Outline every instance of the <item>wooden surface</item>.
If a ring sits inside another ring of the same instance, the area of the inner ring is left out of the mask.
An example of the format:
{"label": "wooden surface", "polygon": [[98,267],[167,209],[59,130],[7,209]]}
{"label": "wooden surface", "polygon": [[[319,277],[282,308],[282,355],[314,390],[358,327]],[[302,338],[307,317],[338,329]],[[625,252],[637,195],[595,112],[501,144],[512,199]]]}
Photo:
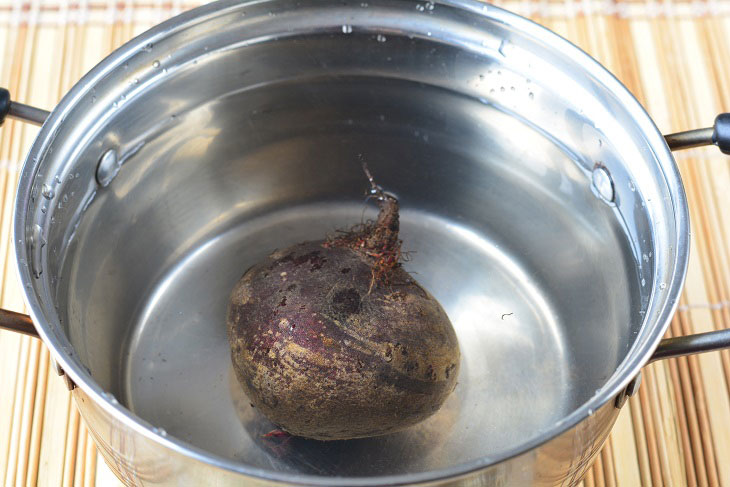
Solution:
{"label": "wooden surface", "polygon": [[[730,1],[724,0],[683,2],[521,1],[496,3],[551,28],[592,54],[630,88],[665,133],[710,125],[718,112],[730,110]],[[730,352],[725,352],[659,362],[644,369],[641,390],[623,409],[616,426],[600,457],[583,481],[585,486],[690,485],[730,485]],[[195,4],[154,0],[95,2],[79,0],[53,2],[0,0],[0,86],[9,87],[16,100],[50,109],[81,75],[124,41]],[[0,485],[89,486],[118,485],[91,443],[63,382],[49,366],[48,352],[38,340],[0,331]],[[730,158],[709,147],[676,154],[690,203],[692,227],[691,256],[686,287],[668,336],[730,327]],[[20,168],[38,129],[10,120],[0,130],[0,306],[21,312],[24,306],[10,247],[12,203]]]}

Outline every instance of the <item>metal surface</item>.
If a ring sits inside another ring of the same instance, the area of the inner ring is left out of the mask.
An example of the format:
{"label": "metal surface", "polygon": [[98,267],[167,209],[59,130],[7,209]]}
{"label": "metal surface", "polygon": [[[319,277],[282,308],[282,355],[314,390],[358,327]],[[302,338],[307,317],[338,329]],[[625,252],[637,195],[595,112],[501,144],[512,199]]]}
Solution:
{"label": "metal surface", "polygon": [[7,116],[11,118],[23,121],[41,126],[50,114],[50,112],[45,110],[39,109],[25,104],[12,101],[10,104],[9,112]]}
{"label": "metal surface", "polygon": [[[83,78],[54,110],[30,152],[20,180],[14,230],[19,269],[30,311],[55,359],[74,383],[76,401],[103,455],[125,481],[133,485],[225,484],[373,485],[430,482],[510,485],[571,483],[579,479],[602,444],[616,416],[614,402],[655,349],[673,313],[685,273],[688,241],[687,207],[677,169],[660,133],[634,98],[600,65],[554,34],[513,14],[473,1],[438,2],[421,12],[409,1],[332,2],[271,0],[207,5],[164,23],[122,47]],[[414,250],[406,267],[441,301],[455,326],[464,356],[458,386],[445,408],[427,422],[400,435],[335,445],[292,440],[280,446],[260,437],[270,426],[245,404],[229,375],[224,319],[227,291],[247,266],[273,249],[360,221],[366,184],[357,155],[363,154],[379,184],[396,194],[402,203],[404,249]],[[607,177],[592,178],[598,163]]]}

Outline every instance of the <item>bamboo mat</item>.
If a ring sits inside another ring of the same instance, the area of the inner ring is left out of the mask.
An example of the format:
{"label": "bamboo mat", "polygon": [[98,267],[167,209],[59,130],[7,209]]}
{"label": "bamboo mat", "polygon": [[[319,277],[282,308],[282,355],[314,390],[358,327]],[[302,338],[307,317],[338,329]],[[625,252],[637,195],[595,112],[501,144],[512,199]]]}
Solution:
{"label": "bamboo mat", "polygon": [[[517,0],[496,3],[531,18],[573,41],[604,64],[638,97],[664,133],[710,125],[718,112],[730,110],[730,1],[634,2]],[[584,487],[656,485],[730,485],[730,355],[729,351],[660,362],[644,368],[640,392],[624,406],[611,437],[583,481]],[[153,0],[93,2],[86,0],[21,1],[0,0],[0,86],[8,87],[16,100],[50,109],[81,75],[124,41],[160,22],[196,4]],[[120,486],[98,455],[60,377],[51,369],[47,350],[38,340],[0,331],[0,485],[87,486]],[[676,154],[689,199],[692,226],[691,257],[686,287],[668,336],[730,327],[730,159],[711,147]],[[24,308],[20,287],[16,278],[10,244],[12,203],[20,167],[38,128],[9,120],[0,130],[0,306],[21,312]]]}

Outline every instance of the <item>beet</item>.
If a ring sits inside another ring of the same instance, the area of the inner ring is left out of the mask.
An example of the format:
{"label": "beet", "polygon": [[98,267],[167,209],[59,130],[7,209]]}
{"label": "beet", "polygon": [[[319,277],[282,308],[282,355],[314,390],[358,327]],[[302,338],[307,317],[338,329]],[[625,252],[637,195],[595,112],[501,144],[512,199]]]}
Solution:
{"label": "beet", "polygon": [[337,238],[301,243],[273,253],[265,260],[248,269],[233,289],[228,307],[227,324],[233,365],[237,378],[252,404],[271,421],[292,435],[322,440],[337,440],[382,435],[400,430],[419,422],[435,413],[455,386],[459,368],[460,354],[454,329],[440,304],[400,266],[400,253],[398,201],[375,185],[370,178],[374,193],[378,196],[380,211],[377,222],[362,224]]}

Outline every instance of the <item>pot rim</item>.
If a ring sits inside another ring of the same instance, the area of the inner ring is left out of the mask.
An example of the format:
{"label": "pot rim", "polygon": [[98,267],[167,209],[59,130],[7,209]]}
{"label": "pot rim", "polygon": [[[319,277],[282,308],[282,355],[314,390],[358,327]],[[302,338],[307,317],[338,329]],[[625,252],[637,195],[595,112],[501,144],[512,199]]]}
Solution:
{"label": "pot rim", "polygon": [[[435,3],[467,11],[471,14],[484,16],[505,24],[541,42],[582,66],[585,72],[601,81],[635,119],[652,150],[669,189],[677,227],[673,273],[667,281],[667,291],[655,325],[649,326],[645,317],[640,328],[645,336],[633,344],[641,350],[630,354],[596,395],[558,422],[553,428],[498,456],[484,457],[447,468],[420,473],[367,477],[325,477],[313,475],[279,473],[249,466],[213,454],[181,440],[155,432],[152,425],[117,402],[97,384],[91,375],[74,357],[74,349],[65,335],[55,333],[45,317],[44,307],[32,289],[33,277],[24,262],[29,262],[27,246],[22,244],[26,235],[27,209],[29,205],[32,185],[42,156],[53,141],[57,130],[67,115],[95,83],[120,66],[128,58],[148,43],[153,43],[192,24],[221,15],[253,3],[259,4],[277,0],[221,0],[188,11],[159,24],[124,44],[105,58],[78,81],[55,108],[40,130],[24,162],[14,208],[13,243],[16,256],[16,265],[29,311],[40,336],[56,362],[76,385],[108,414],[135,432],[180,454],[215,467],[265,480],[297,485],[364,486],[381,485],[403,485],[452,479],[484,469],[530,451],[571,429],[621,393],[649,360],[667,328],[676,309],[687,271],[689,246],[689,218],[686,197],[677,166],[664,138],[643,106],[612,73],[578,47],[554,32],[532,21],[503,9],[474,0],[434,0]],[[655,279],[651,300],[656,299],[655,292],[658,283]]]}

